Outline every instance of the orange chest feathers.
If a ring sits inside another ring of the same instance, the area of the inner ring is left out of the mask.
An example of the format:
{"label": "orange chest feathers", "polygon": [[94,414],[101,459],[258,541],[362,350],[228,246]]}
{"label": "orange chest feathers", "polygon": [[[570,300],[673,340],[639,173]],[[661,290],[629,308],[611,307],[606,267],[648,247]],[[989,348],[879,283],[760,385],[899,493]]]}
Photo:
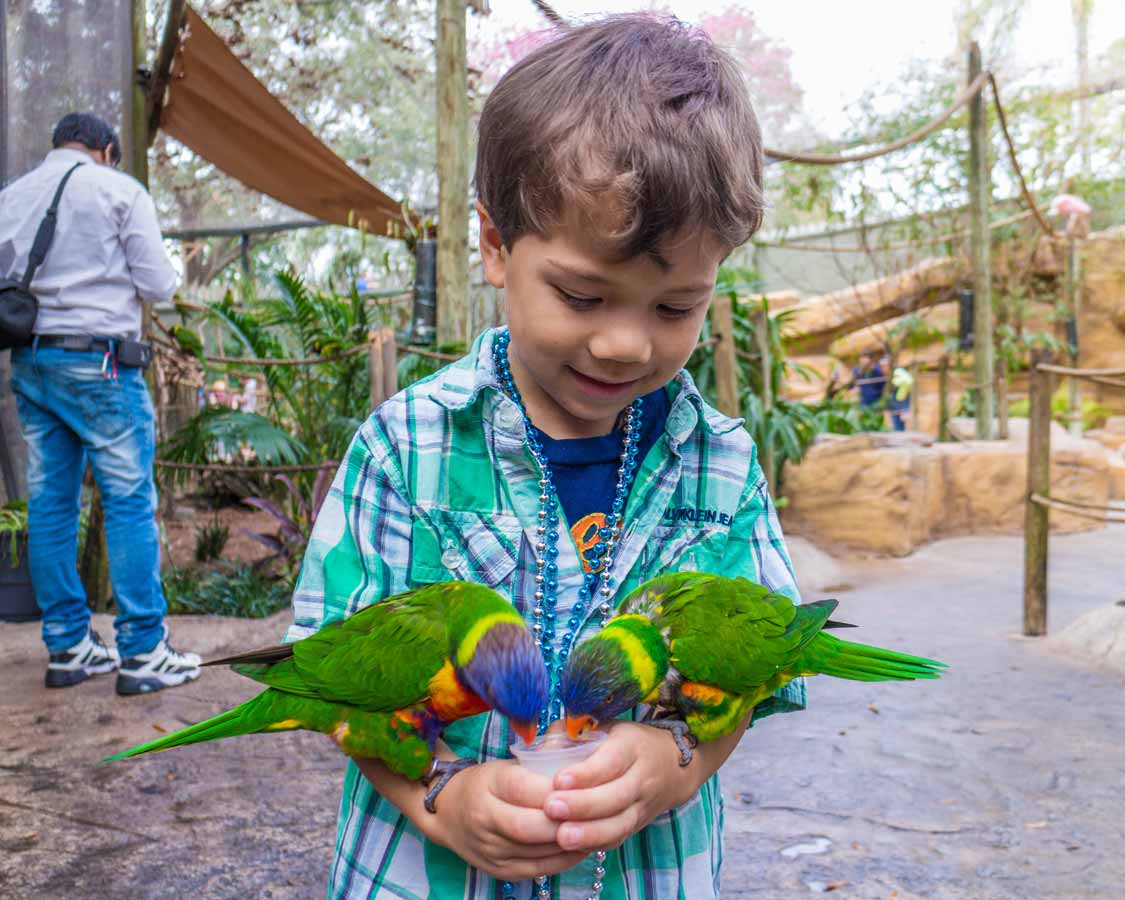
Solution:
{"label": "orange chest feathers", "polygon": [[442,667],[429,681],[429,706],[440,719],[447,722],[487,712],[490,708],[480,696],[462,686],[455,675],[451,660],[447,660]]}

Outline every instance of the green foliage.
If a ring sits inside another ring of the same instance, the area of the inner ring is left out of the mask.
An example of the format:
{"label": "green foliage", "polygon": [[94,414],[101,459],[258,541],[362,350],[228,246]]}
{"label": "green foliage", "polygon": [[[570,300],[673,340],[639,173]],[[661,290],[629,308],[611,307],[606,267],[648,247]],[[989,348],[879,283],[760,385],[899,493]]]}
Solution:
{"label": "green foliage", "polygon": [[[1110,414],[1109,410],[1092,399],[1083,398],[1080,405],[1083,430],[1089,430],[1099,428],[1104,425]],[[1070,406],[1068,389],[1064,385],[1053,394],[1051,400],[1051,409],[1052,419],[1062,425],[1067,426],[1070,420]],[[1009,416],[1025,418],[1030,416],[1030,398],[1022,398],[1009,403]]]}
{"label": "green foliage", "polygon": [[239,617],[264,618],[287,607],[290,601],[291,592],[286,582],[268,577],[247,563],[224,563],[214,569],[170,567],[162,573],[162,583],[170,614],[208,614]]}
{"label": "green foliage", "polygon": [[[406,387],[435,373],[448,364],[444,361],[422,356],[415,354],[409,353],[404,355],[398,360],[397,369],[398,384],[402,387]],[[439,345],[433,349],[440,353],[461,356],[467,352],[465,344],[461,342],[453,342]]]}
{"label": "green foliage", "polygon": [[320,509],[331,485],[333,474],[330,468],[319,469],[308,494],[294,480],[283,474],[274,476],[274,480],[285,487],[286,495],[283,501],[284,508],[269,497],[252,497],[244,499],[245,504],[266,512],[273,517],[278,526],[278,530],[274,535],[242,529],[244,533],[272,551],[272,555],[256,564],[260,568],[265,568],[276,562],[291,570],[299,565]]}
{"label": "green foliage", "polygon": [[[799,461],[823,428],[813,410],[805,404],[780,398],[784,381],[790,377],[811,378],[811,369],[789,360],[782,334],[783,326],[794,314],[787,310],[773,316],[768,316],[768,304],[763,296],[759,305],[742,299],[761,289],[757,272],[750,269],[722,267],[717,280],[716,293],[728,295],[732,300],[734,341],[738,355],[741,406],[746,424],[761,456],[768,448],[772,453],[778,474],[786,461]],[[715,400],[714,350],[709,346],[696,351],[689,360],[687,367],[702,394],[713,404]],[[757,328],[761,327],[760,311],[766,311],[770,364],[768,372],[764,371],[758,346]],[[768,378],[774,400],[772,408],[766,412],[762,399]],[[708,341],[712,335],[709,319],[705,324],[700,340]]]}
{"label": "green foliage", "polygon": [[17,500],[8,503],[0,508],[0,548],[6,543],[9,561],[11,568],[17,568],[20,562],[19,553],[20,545],[26,542],[27,524],[27,502]]}
{"label": "green foliage", "polygon": [[[181,463],[213,463],[237,454],[242,446],[250,448],[253,462],[269,465],[305,464],[341,458],[354,433],[369,412],[369,379],[367,355],[362,352],[310,365],[261,366],[269,396],[261,414],[218,407],[205,408],[162,445],[160,456]],[[237,305],[231,292],[207,309],[207,320],[219,323],[234,344],[230,355],[269,360],[336,356],[367,342],[369,330],[379,324],[379,314],[353,289],[344,295],[313,290],[289,269],[276,274],[277,295],[262,298],[248,288]],[[228,376],[238,375],[239,366],[232,364],[219,368]],[[314,474],[298,476],[311,484]],[[182,472],[172,475],[182,480],[186,475]]]}
{"label": "green foliage", "polygon": [[195,538],[194,557],[197,562],[207,562],[219,559],[229,539],[230,533],[229,527],[223,524],[216,518],[213,522],[194,528]]}
{"label": "green foliage", "polygon": [[821,432],[846,435],[864,432],[886,431],[886,424],[881,405],[866,406],[837,395],[810,406],[817,419]]}

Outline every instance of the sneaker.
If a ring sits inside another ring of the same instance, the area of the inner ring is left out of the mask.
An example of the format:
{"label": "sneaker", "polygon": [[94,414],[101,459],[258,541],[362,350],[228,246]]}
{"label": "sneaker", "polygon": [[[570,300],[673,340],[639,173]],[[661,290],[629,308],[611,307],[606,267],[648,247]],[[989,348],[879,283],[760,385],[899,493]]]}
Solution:
{"label": "sneaker", "polygon": [[199,678],[201,658],[198,654],[177,652],[168,642],[168,629],[165,625],[163,638],[152,651],[122,660],[116,684],[116,692],[120,695],[134,695],[152,692],[187,683]]}
{"label": "sneaker", "polygon": [[117,650],[106,646],[96,631],[90,629],[79,643],[64,651],[50,654],[45,680],[46,687],[51,688],[67,687],[81,683],[93,675],[108,673],[119,667],[120,662]]}

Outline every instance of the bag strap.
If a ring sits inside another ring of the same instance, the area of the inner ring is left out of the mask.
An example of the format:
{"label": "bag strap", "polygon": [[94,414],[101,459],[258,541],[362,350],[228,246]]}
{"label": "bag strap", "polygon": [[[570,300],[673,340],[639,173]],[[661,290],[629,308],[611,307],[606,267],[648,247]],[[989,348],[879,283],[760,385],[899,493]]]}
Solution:
{"label": "bag strap", "polygon": [[25,291],[29,291],[31,282],[37,269],[44,261],[54,237],[57,221],[57,213],[63,191],[68,181],[75,170],[85,164],[80,162],[74,164],[64,175],[54,195],[52,202],[40,223],[29,255],[28,264],[22,282],[22,286]]}

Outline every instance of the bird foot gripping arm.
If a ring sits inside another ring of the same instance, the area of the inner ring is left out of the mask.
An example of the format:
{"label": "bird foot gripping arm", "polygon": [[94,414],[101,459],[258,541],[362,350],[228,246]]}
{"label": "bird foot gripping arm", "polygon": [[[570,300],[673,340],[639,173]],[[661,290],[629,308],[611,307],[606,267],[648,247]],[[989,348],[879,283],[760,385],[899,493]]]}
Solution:
{"label": "bird foot gripping arm", "polygon": [[681,753],[680,766],[685,767],[691,763],[693,758],[693,748],[698,745],[698,740],[692,733],[688,724],[684,721],[671,719],[657,719],[645,722],[645,724],[671,732]]}
{"label": "bird foot gripping arm", "polygon": [[428,773],[422,780],[424,785],[430,788],[424,799],[425,809],[430,813],[436,813],[436,799],[441,790],[445,787],[455,774],[477,764],[478,760],[462,758],[455,760],[434,760]]}

